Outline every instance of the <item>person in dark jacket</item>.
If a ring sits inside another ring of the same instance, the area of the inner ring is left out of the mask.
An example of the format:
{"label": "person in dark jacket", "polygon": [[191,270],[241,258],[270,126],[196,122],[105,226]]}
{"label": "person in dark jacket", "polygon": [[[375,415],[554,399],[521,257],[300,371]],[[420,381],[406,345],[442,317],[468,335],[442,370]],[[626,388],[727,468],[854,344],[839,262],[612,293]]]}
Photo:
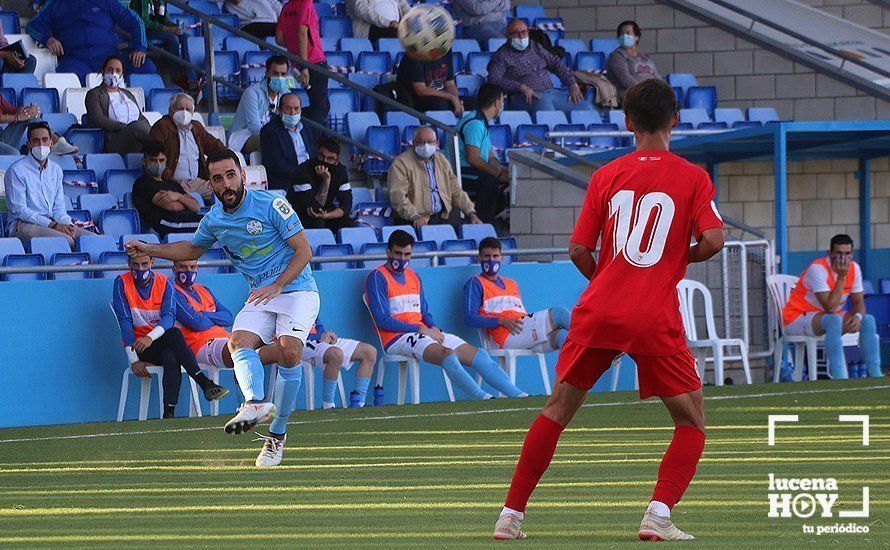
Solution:
{"label": "person in dark jacket", "polygon": [[299,96],[288,92],[279,99],[279,116],[274,116],[260,130],[260,149],[264,165],[266,169],[269,189],[281,189],[289,192],[297,181],[297,166],[315,156],[315,133],[301,120],[302,110]]}
{"label": "person in dark jacket", "polygon": [[111,56],[105,62],[102,73],[103,83],[87,92],[85,103],[89,126],[104,130],[104,144],[106,152],[122,154],[141,152],[143,146],[149,139],[151,126],[139,107],[135,95],[124,87],[125,80],[123,60],[117,56]]}
{"label": "person in dark jacket", "polygon": [[287,192],[287,199],[295,208],[302,223],[305,228],[327,228],[335,232],[344,227],[351,227],[355,224],[351,216],[353,200],[347,167],[339,163],[340,146],[338,142],[329,138],[319,139],[317,156],[301,164],[297,169],[296,182]]}

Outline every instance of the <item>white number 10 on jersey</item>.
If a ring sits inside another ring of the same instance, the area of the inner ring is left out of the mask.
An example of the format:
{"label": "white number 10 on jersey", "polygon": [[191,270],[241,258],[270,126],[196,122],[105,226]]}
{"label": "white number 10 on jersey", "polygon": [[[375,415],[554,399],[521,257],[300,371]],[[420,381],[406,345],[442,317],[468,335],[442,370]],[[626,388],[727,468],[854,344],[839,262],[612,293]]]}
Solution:
{"label": "white number 10 on jersey", "polygon": [[[656,192],[645,194],[636,202],[634,191],[620,190],[609,201],[610,210],[609,217],[616,216],[613,232],[614,257],[621,253],[630,264],[642,268],[651,267],[660,261],[675,211],[674,201],[667,194]],[[643,242],[651,219],[652,224],[647,241]]]}

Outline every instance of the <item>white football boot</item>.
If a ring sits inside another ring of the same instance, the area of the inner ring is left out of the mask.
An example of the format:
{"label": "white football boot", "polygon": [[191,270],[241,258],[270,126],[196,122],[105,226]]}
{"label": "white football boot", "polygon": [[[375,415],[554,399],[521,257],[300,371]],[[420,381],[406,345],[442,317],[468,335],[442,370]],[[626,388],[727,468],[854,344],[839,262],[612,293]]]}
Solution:
{"label": "white football boot", "polygon": [[226,433],[233,434],[247,433],[258,424],[267,423],[273,420],[276,416],[276,408],[274,404],[270,402],[246,402],[239,407],[237,415],[228,421],[225,426]]}
{"label": "white football boot", "polygon": [[653,542],[662,541],[687,540],[694,540],[693,536],[685,533],[677,528],[671,521],[670,517],[662,517],[648,510],[644,515],[639,530],[638,535],[640,540]]}
{"label": "white football boot", "polygon": [[286,435],[281,439],[271,436],[265,436],[258,433],[259,437],[253,441],[263,441],[263,447],[257,457],[255,464],[258,468],[273,467],[278,465],[282,462],[284,445],[286,441]]}
{"label": "white football boot", "polygon": [[496,540],[514,540],[523,539],[527,537],[525,533],[521,531],[521,524],[523,520],[517,515],[510,513],[504,513],[499,517],[495,527],[493,538]]}

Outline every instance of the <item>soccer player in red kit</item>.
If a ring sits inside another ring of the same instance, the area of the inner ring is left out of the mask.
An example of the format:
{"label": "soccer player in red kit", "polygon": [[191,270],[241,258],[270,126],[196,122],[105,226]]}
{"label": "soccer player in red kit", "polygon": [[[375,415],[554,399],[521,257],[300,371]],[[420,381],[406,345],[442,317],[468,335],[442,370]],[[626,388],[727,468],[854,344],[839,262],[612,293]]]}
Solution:
{"label": "soccer player in red kit", "polygon": [[[724,243],[723,224],[713,202],[715,191],[707,172],[668,151],[671,131],[678,121],[676,98],[671,86],[655,78],[637,84],[627,91],[624,102],[627,126],[636,138],[637,150],[606,165],[593,174],[570,244],[570,257],[581,273],[591,281],[573,310],[569,333],[556,365],[557,380],[551,397],[528,431],[501,516],[496,526],[493,538],[506,540],[526,537],[520,529],[528,499],[551,461],[560,435],[583,402],[589,390],[621,352],[628,354],[637,364],[641,399],[658,396],[668,409],[675,425],[674,436],[661,462],[655,489],[638,531],[639,539],[648,541],[693,539],[671,524],[670,512],[690,483],[705,443],[701,382],[687,344],[680,314],[676,285],[684,276],[688,263],[705,261],[720,251]],[[601,251],[598,264],[592,255],[601,238]]]}

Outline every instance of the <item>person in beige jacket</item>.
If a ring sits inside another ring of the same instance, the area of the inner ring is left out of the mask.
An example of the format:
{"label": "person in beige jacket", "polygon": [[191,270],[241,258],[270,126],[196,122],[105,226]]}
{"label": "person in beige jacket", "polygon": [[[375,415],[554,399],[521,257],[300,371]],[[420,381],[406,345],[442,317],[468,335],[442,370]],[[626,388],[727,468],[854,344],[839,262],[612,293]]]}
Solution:
{"label": "person in beige jacket", "polygon": [[428,126],[419,126],[414,133],[411,149],[401,154],[395,158],[388,172],[388,189],[395,225],[410,224],[416,229],[429,224],[449,224],[455,226],[464,223],[460,217],[460,212],[472,223],[481,224],[482,220],[476,214],[474,204],[460,186],[448,160],[438,150],[438,142],[435,130]]}

